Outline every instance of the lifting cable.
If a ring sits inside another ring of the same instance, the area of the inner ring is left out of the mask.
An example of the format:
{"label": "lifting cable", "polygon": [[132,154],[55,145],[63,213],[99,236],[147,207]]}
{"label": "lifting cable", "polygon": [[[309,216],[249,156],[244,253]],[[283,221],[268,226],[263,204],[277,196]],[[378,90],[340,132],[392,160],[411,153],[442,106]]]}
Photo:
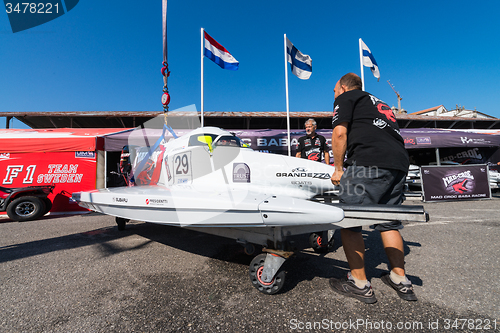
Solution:
{"label": "lifting cable", "polygon": [[162,66],[161,73],[163,77],[164,84],[163,89],[162,99],[161,99],[163,107],[165,125],[164,123],[163,137],[166,129],[172,134],[175,139],[177,136],[174,132],[172,128],[168,124],[168,113],[169,109],[170,97],[168,90],[168,77],[170,76],[170,72],[168,67],[167,28],[167,0],[162,0],[162,16],[163,38],[163,61]]}

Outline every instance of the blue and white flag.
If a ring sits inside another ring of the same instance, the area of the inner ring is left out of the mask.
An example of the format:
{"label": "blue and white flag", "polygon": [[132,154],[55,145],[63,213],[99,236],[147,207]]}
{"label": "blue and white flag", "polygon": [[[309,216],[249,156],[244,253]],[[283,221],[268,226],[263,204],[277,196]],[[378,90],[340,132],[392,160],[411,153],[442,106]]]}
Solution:
{"label": "blue and white flag", "polygon": [[209,35],[204,31],[204,55],[211,60],[224,69],[233,70],[237,70],[239,66],[239,62],[220,44],[216,41]]}
{"label": "blue and white flag", "polygon": [[299,78],[304,80],[309,79],[312,73],[312,60],[310,56],[302,54],[289,40],[290,39],[286,38],[287,52],[287,60],[291,65],[291,69],[293,74]]}
{"label": "blue and white flag", "polygon": [[378,66],[370,50],[367,46],[362,40],[360,37],[360,44],[362,49],[362,53],[363,65],[370,68],[374,76],[379,80],[380,78],[380,74]]}

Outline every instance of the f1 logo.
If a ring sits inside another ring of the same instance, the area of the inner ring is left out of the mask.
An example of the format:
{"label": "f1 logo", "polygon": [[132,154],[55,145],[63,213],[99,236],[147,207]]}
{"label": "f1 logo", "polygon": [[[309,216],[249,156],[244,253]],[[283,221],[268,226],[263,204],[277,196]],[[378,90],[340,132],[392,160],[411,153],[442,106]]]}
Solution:
{"label": "f1 logo", "polygon": [[20,173],[23,169],[23,165],[9,165],[11,166],[7,166],[7,171],[6,176],[2,183],[3,184],[11,184],[13,183],[13,179],[18,177],[19,171]]}

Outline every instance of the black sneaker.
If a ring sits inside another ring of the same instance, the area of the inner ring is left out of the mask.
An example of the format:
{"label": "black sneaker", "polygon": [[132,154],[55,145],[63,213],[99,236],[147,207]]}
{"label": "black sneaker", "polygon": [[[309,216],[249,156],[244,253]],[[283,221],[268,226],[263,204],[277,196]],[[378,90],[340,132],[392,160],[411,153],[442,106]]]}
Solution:
{"label": "black sneaker", "polygon": [[407,284],[403,283],[395,284],[390,277],[391,276],[387,273],[381,276],[381,280],[387,285],[391,287],[395,290],[396,290],[399,297],[405,300],[410,301],[417,301],[417,298],[414,292],[413,293],[413,288],[411,282]]}
{"label": "black sneaker", "polygon": [[368,285],[361,289],[357,287],[353,281],[347,277],[341,279],[331,278],[329,281],[331,288],[336,292],[348,297],[352,297],[369,304],[377,303],[377,300],[372,289],[371,285]]}

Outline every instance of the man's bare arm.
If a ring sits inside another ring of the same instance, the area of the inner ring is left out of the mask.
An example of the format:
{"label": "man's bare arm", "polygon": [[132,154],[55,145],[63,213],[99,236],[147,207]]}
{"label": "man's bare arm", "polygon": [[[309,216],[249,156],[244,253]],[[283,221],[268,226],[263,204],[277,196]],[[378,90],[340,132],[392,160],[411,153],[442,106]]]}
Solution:
{"label": "man's bare arm", "polygon": [[324,151],[324,155],[325,163],[329,165],[330,165],[330,158],[329,151]]}

